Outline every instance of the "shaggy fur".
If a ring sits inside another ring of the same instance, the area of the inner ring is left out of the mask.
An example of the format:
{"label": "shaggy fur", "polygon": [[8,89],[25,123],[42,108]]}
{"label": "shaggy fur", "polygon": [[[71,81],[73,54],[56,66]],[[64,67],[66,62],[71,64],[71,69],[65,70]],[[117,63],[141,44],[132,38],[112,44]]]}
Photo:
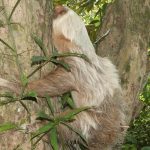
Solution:
{"label": "shaggy fur", "polygon": [[[57,6],[54,13],[53,30],[53,41],[55,46],[60,53],[65,51],[81,53],[86,55],[90,59],[90,63],[80,58],[72,57],[64,58],[64,61],[71,66],[71,72],[68,72],[62,68],[59,67],[55,70],[51,72],[45,77],[43,79],[30,82],[28,86],[28,90],[35,90],[41,97],[47,93],[52,97],[60,95],[68,91],[71,91],[74,101],[77,107],[88,106],[92,106],[93,109],[83,112],[78,115],[76,120],[72,124],[76,129],[80,129],[82,133],[88,141],[89,149],[94,150],[99,150],[112,149],[115,144],[118,143],[122,136],[124,129],[123,130],[124,121],[123,104],[123,100],[121,96],[121,88],[119,83],[119,79],[117,71],[114,65],[106,58],[102,58],[96,55],[95,50],[89,38],[87,31],[83,22],[77,14],[73,11],[66,7],[62,6]],[[59,127],[60,138],[74,141],[74,140],[78,141],[78,136],[73,133],[64,127]],[[0,79],[0,86],[4,86],[9,88],[13,91],[13,86],[10,82]]]}

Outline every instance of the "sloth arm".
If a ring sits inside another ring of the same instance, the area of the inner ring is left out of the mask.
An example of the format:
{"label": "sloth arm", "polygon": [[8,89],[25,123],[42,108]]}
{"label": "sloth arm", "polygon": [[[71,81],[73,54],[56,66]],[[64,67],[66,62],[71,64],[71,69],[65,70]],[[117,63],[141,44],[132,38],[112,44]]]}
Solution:
{"label": "sloth arm", "polygon": [[69,91],[74,90],[75,90],[75,86],[74,77],[72,73],[71,72],[67,72],[64,68],[58,67],[58,68],[47,75],[44,78],[30,82],[28,85],[27,90],[30,91],[35,91],[38,95],[39,96],[45,96],[45,94],[47,94],[52,97],[57,96]]}

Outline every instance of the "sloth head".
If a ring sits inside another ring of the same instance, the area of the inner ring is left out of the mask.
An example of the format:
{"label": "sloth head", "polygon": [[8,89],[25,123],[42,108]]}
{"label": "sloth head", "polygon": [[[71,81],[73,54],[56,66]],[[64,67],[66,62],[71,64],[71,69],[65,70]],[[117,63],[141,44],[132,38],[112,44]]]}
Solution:
{"label": "sloth head", "polygon": [[[60,44],[60,43],[64,44],[63,49],[66,45],[66,49],[69,50],[68,46],[69,47],[70,45],[70,50],[73,46],[80,47],[78,48],[83,50],[81,51],[89,51],[94,49],[92,44],[90,40],[85,26],[83,21],[81,19],[74,11],[69,8],[65,6],[61,6],[59,5],[60,6],[56,6],[54,10],[53,28],[53,34],[54,44],[56,47],[57,49],[57,46],[59,51],[60,47],[59,45],[58,47],[58,43]],[[62,42],[57,42],[58,39],[64,40]],[[67,45],[67,42],[70,42],[70,44]]]}

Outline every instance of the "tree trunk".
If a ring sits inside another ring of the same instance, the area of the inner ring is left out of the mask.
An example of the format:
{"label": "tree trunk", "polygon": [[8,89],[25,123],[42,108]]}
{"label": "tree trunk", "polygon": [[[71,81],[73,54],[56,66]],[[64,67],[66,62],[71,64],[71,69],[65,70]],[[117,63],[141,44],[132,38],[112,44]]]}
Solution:
{"label": "tree trunk", "polygon": [[148,74],[150,70],[150,63],[147,56],[147,52],[150,40],[150,0],[116,0],[113,4],[109,6],[103,19],[103,23],[98,33],[99,36],[103,35],[107,31],[110,29],[109,35],[101,42],[97,44],[97,52],[99,56],[105,57],[109,57],[112,61],[117,67],[120,75],[124,98],[127,104],[127,109],[126,115],[128,124],[129,121],[137,116],[141,108],[141,105],[138,99],[141,91],[146,81]]}
{"label": "tree trunk", "polygon": [[[12,47],[16,51],[13,51],[0,41],[0,76],[7,79],[11,80],[15,80],[21,77],[22,73],[27,75],[35,68],[30,66],[30,60],[33,55],[40,55],[41,53],[40,49],[31,37],[31,34],[35,34],[39,37],[43,39],[44,43],[47,48],[46,55],[50,53],[51,47],[51,25],[52,21],[51,17],[52,9],[52,1],[46,0],[40,1],[42,0],[24,0],[20,1],[16,0],[0,0],[0,23],[4,25],[0,25],[0,38]],[[37,111],[42,109],[41,107],[44,105],[42,101],[39,105],[32,102],[24,102],[30,110],[31,114],[31,123],[28,118],[29,115],[18,101],[15,103],[11,103],[5,106],[0,106],[0,124],[8,122],[12,122],[17,123],[20,127],[20,124],[23,128],[28,124],[32,123],[34,117],[36,112]],[[20,131],[11,131],[0,135],[0,150],[7,150],[20,149],[27,150],[31,149],[30,135],[24,133]],[[8,19],[17,1],[19,2],[10,20],[10,22]],[[42,144],[38,144],[37,149],[44,149]],[[36,79],[42,74],[40,73],[36,73]],[[15,78],[15,74],[20,75],[16,77]]]}

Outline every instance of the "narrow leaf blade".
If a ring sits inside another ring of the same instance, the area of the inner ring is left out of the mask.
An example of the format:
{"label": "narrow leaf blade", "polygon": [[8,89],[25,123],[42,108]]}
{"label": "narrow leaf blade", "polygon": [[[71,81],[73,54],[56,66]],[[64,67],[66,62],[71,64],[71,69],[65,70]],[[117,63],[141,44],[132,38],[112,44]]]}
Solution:
{"label": "narrow leaf blade", "polygon": [[55,123],[49,123],[45,125],[38,129],[33,135],[31,139],[33,139],[38,136],[45,133],[46,132],[50,131],[55,125]]}
{"label": "narrow leaf blade", "polygon": [[54,59],[51,59],[51,62],[57,65],[60,65],[61,66],[69,72],[71,71],[69,64],[68,64],[63,61],[58,60]]}
{"label": "narrow leaf blade", "polygon": [[0,124],[0,133],[3,132],[13,129],[17,128],[17,125],[13,123],[3,123],[5,124]]}
{"label": "narrow leaf blade", "polygon": [[50,141],[51,145],[53,148],[53,150],[59,150],[58,144],[57,131],[56,127],[55,127],[52,129],[51,130],[49,134],[50,136]]}
{"label": "narrow leaf blade", "polygon": [[46,94],[46,99],[47,103],[52,115],[54,115],[54,108],[51,102],[51,100],[49,96],[47,95]]}
{"label": "narrow leaf blade", "polygon": [[47,60],[48,59],[44,56],[33,56],[31,60],[31,66],[36,65],[37,65],[41,64]]}

